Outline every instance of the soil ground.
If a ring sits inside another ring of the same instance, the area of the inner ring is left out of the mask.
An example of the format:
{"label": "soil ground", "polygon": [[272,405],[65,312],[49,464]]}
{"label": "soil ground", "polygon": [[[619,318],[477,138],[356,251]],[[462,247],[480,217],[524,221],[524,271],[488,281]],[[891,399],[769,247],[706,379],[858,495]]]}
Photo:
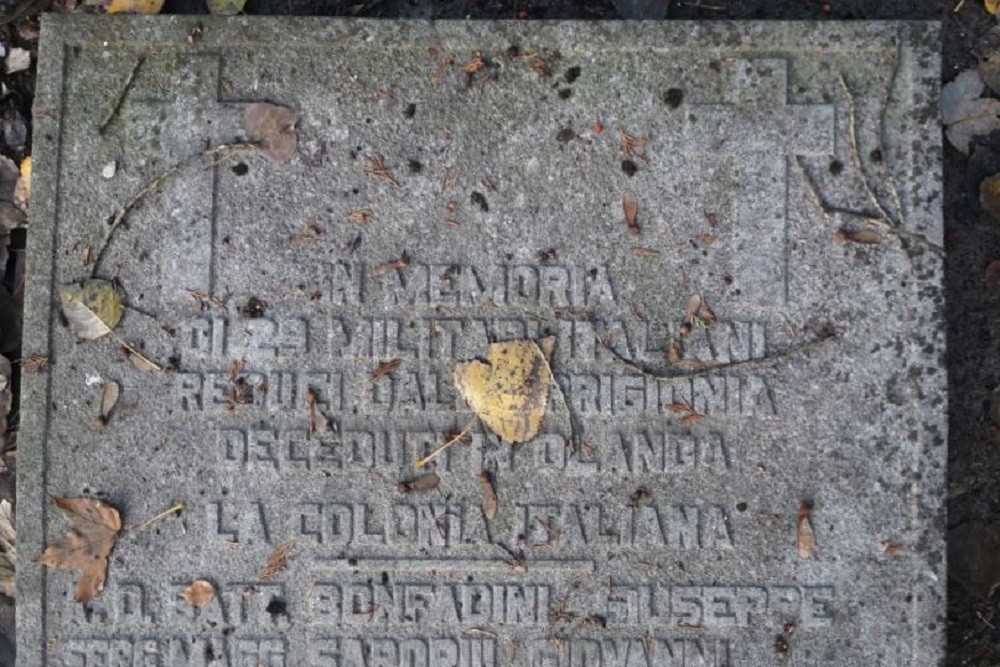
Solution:
{"label": "soil ground", "polygon": [[[1000,289],[990,289],[983,276],[989,262],[1000,259],[1000,223],[980,211],[978,194],[981,178],[1000,172],[1000,132],[981,138],[969,158],[945,146],[946,281],[950,398],[948,667],[1000,665],[1000,317]],[[983,0],[658,0],[631,0],[631,4],[666,7],[667,19],[863,20],[868,19],[932,19],[943,21],[943,81],[1000,50],[1000,24],[983,9]],[[552,1],[496,0],[247,0],[245,13],[252,15],[278,14],[457,19],[614,19],[622,17],[611,0]],[[0,77],[0,152],[16,162],[30,153],[31,108],[34,89],[34,63],[30,70]],[[0,270],[0,351],[12,360],[19,359],[20,319],[18,311],[22,251],[31,229],[12,232],[6,271]],[[0,44],[34,50],[37,43],[32,26],[40,10],[57,9],[70,0],[0,0]],[[13,664],[12,631],[12,601],[4,598],[0,607],[0,667]],[[163,13],[205,14],[204,0],[167,0]],[[16,473],[14,465],[0,475],[0,497],[12,498]],[[15,394],[11,428],[16,429],[17,398]],[[17,365],[12,386],[17,390]]]}

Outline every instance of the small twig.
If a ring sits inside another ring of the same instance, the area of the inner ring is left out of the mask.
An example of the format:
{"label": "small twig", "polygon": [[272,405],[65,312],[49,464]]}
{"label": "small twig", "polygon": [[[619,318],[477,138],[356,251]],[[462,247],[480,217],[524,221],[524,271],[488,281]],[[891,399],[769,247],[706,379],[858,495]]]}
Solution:
{"label": "small twig", "polygon": [[780,360],[815,349],[837,338],[835,333],[822,333],[816,340],[791,347],[767,358],[715,363],[705,362],[710,365],[695,369],[679,369],[663,371],[654,370],[627,358],[609,345],[598,339],[598,343],[607,350],[619,361],[636,371],[646,376],[661,379],[680,379],[710,375],[720,371],[747,370],[767,367]]}
{"label": "small twig", "polygon": [[213,165],[233,154],[257,149],[254,144],[237,144],[235,145],[222,145],[185,158],[174,164],[149,182],[126,202],[112,220],[96,252],[92,252],[90,256],[91,264],[91,277],[96,276],[103,256],[114,234],[125,220],[130,212],[148,195],[156,191],[168,179],[188,166],[207,157],[213,158]]}
{"label": "small twig", "polygon": [[889,162],[889,154],[886,139],[887,135],[886,126],[889,105],[893,90],[895,87],[902,60],[902,40],[899,40],[891,74],[886,93],[880,113],[880,146],[888,179],[889,191],[901,220],[904,216],[904,211],[895,180],[895,176]]}
{"label": "small twig", "polygon": [[145,61],[146,55],[140,55],[137,59],[128,75],[122,88],[113,105],[104,119],[98,129],[98,134],[103,136],[106,130],[111,123],[117,116],[141,66]]}
{"label": "small twig", "polygon": [[805,167],[800,156],[796,156],[795,163],[808,186],[809,191],[815,205],[823,214],[827,221],[831,221],[831,216],[837,214],[861,219],[867,224],[878,228],[899,239],[905,239],[924,246],[942,258],[945,254],[944,248],[920,234],[908,231],[900,227],[894,226],[891,222],[869,212],[850,209],[833,205],[827,202],[823,197],[818,184]]}
{"label": "small twig", "polygon": [[180,501],[148,520],[133,528],[129,529],[129,533],[136,533],[144,531],[154,523],[165,518],[171,514],[178,513],[186,509],[187,507],[185,501]]}
{"label": "small twig", "polygon": [[476,421],[477,417],[473,416],[461,432],[457,434],[436,450],[427,456],[419,460],[415,463],[415,467],[419,469],[424,467],[456,443],[462,441]]}
{"label": "small twig", "polygon": [[895,227],[898,226],[898,222],[882,203],[861,160],[857,130],[854,96],[849,87],[845,78],[842,73],[838,79],[846,95],[848,109],[847,120],[849,127],[848,135],[853,161],[861,176],[867,195],[871,202],[879,211],[883,218]]}
{"label": "small twig", "polygon": [[372,157],[366,158],[364,169],[364,173],[377,177],[393,187],[397,188],[401,187],[400,184],[385,165],[383,155],[377,154]]}

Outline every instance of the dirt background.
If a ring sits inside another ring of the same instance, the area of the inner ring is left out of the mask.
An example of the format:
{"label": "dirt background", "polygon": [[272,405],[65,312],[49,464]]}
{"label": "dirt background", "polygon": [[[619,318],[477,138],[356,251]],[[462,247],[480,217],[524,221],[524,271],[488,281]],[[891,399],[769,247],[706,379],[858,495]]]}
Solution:
{"label": "dirt background", "polygon": [[[984,273],[989,262],[1000,259],[1000,223],[980,211],[978,191],[981,178],[1000,172],[1000,132],[980,139],[969,157],[945,145],[945,192],[947,325],[950,404],[948,666],[996,667],[1000,661],[1000,468],[1000,280],[984,281]],[[1000,51],[1000,25],[983,8],[982,0],[672,0],[620,0],[618,9],[611,0],[572,1],[464,0],[247,0],[245,14],[255,15],[277,14],[455,19],[615,19],[641,11],[654,18],[734,20],[738,19],[795,20],[933,19],[943,21],[943,81]],[[35,64],[29,70],[9,75],[0,73],[0,153],[18,162],[29,153]],[[0,264],[0,352],[12,360],[20,359],[20,298],[23,286],[21,258],[30,229],[13,229],[5,268]],[[66,11],[69,0],[0,0],[0,42],[8,49],[16,46],[34,51],[37,44],[37,17],[41,11]],[[13,666],[13,601],[0,599],[0,667]],[[203,0],[167,0],[163,13],[205,14]],[[8,469],[0,472],[0,497],[13,498],[17,458],[7,455]],[[15,399],[7,441],[0,453],[16,448],[18,367],[14,364]],[[25,563],[34,554],[22,554]]]}

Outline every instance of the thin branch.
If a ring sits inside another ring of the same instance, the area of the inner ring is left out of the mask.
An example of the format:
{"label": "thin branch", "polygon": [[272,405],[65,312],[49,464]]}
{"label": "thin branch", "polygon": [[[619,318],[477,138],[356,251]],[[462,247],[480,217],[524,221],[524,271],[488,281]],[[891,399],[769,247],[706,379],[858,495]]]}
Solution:
{"label": "thin branch", "polygon": [[419,469],[424,467],[429,463],[439,456],[456,443],[462,441],[476,421],[477,417],[473,416],[464,428],[457,434],[440,447],[427,456],[415,462],[415,467]]}
{"label": "thin branch", "polygon": [[834,332],[823,333],[815,340],[791,347],[767,358],[715,363],[706,362],[706,366],[695,369],[668,369],[664,371],[653,369],[626,357],[610,346],[599,339],[599,344],[611,353],[617,360],[636,371],[646,376],[658,379],[682,379],[696,377],[702,377],[714,374],[720,371],[749,370],[767,367],[780,360],[808,352],[838,338]]}
{"label": "thin branch", "polygon": [[901,220],[904,216],[904,211],[895,180],[895,176],[889,162],[888,146],[886,142],[887,133],[886,127],[889,104],[898,78],[902,60],[902,39],[897,42],[897,49],[892,71],[880,113],[880,146],[888,179],[889,192]]}
{"label": "thin branch", "polygon": [[859,211],[833,205],[827,202],[823,197],[818,184],[803,164],[800,156],[796,156],[795,163],[808,186],[809,191],[816,206],[823,214],[827,221],[832,221],[832,215],[841,215],[861,219],[867,224],[878,228],[899,239],[905,239],[926,247],[941,257],[945,255],[944,248],[929,239],[921,234],[910,232],[866,211]]}
{"label": "thin branch", "polygon": [[137,59],[128,75],[120,92],[105,118],[100,125],[98,129],[98,134],[103,136],[105,132],[111,123],[117,116],[141,66],[145,61],[146,55],[140,55]]}
{"label": "thin branch", "polygon": [[231,155],[258,149],[254,144],[238,144],[234,145],[222,145],[185,158],[174,164],[145,185],[122,206],[111,222],[96,252],[91,252],[91,277],[96,276],[103,256],[109,245],[114,234],[126,219],[129,213],[148,195],[159,189],[165,181],[187,167],[207,157],[212,159],[213,166]]}
{"label": "thin branch", "polygon": [[861,175],[866,192],[870,200],[879,211],[882,217],[894,226],[898,224],[895,218],[883,205],[871,181],[868,172],[864,167],[861,159],[859,147],[860,143],[857,128],[854,96],[848,85],[845,77],[841,74],[839,80],[847,98],[848,112],[847,119],[849,126],[849,142],[854,163]]}

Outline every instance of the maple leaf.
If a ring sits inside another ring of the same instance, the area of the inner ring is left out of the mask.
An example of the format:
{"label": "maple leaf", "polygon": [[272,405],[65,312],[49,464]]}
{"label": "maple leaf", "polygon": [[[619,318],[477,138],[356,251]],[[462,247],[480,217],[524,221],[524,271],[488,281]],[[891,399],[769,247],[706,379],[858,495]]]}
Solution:
{"label": "maple leaf", "polygon": [[109,556],[113,550],[122,527],[121,519],[117,510],[99,500],[90,498],[51,498],[65,519],[71,526],[59,542],[47,548],[36,560],[40,564],[56,568],[81,571],[75,596],[75,602],[86,603],[95,598],[103,588],[106,577]]}

